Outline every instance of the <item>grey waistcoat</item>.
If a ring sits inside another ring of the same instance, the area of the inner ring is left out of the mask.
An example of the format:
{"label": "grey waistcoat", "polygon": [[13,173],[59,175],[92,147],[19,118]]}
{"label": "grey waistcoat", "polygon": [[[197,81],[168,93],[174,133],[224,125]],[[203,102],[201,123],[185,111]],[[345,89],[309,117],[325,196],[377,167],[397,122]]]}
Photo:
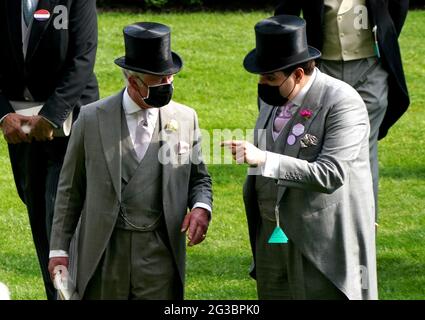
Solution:
{"label": "grey waistcoat", "polygon": [[[276,221],[274,212],[277,200],[278,187],[275,179],[258,175],[256,179],[255,187],[261,216],[265,219],[272,221]],[[272,132],[273,128],[273,124],[275,115],[275,111],[273,111],[267,123],[266,130],[266,150],[270,152],[278,153],[282,153],[285,147],[286,141],[281,137],[284,137],[287,130],[287,126],[289,126],[291,121],[289,121],[282,130],[280,134],[274,142],[273,139]]]}
{"label": "grey waistcoat", "polygon": [[160,148],[159,135],[159,116],[153,133],[151,142],[143,159],[139,162],[130,136],[124,112],[122,112],[121,120],[122,168],[121,166],[122,188],[122,193],[121,210],[116,227],[123,229],[135,231],[150,231],[154,230],[161,224],[163,212],[162,203],[162,170],[161,165],[158,160],[158,153]]}

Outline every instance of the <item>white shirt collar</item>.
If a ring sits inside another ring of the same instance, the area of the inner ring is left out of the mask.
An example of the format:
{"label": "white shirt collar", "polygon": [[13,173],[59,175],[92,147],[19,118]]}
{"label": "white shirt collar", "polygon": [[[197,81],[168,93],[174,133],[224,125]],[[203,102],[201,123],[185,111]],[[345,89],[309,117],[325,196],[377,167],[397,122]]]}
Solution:
{"label": "white shirt collar", "polygon": [[291,100],[291,102],[298,106],[301,106],[303,103],[306,96],[314,81],[316,77],[317,72],[317,68],[315,67],[311,76],[309,80],[296,96]]}
{"label": "white shirt collar", "polygon": [[137,104],[130,96],[128,93],[128,89],[126,88],[123,95],[123,107],[125,112],[127,116],[132,115],[137,115],[139,119],[147,119],[149,123],[149,125],[155,125],[159,110],[158,108],[154,108],[144,109],[140,108]]}
{"label": "white shirt collar", "polygon": [[128,93],[128,89],[126,88],[124,92],[123,99],[123,105],[125,113],[129,115],[130,114],[135,114],[133,113],[144,111],[144,109],[141,109],[136,103],[130,96]]}

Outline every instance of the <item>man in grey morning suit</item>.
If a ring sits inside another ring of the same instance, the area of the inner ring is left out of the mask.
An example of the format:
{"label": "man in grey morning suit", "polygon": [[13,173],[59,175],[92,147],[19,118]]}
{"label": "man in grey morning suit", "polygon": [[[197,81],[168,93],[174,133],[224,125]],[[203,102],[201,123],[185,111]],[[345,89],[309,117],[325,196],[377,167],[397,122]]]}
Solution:
{"label": "man in grey morning suit", "polygon": [[[67,257],[71,239],[80,218],[76,283],[79,295],[84,299],[182,299],[184,291],[186,249],[184,232],[188,231],[189,245],[197,244],[204,240],[211,215],[212,197],[211,180],[201,156],[200,137],[196,114],[194,110],[170,100],[173,92],[173,76],[182,68],[182,59],[170,49],[170,29],[163,24],[143,22],[127,26],[124,30],[126,56],[115,61],[123,70],[128,83],[124,92],[84,107],[74,127],[59,183],[51,241],[51,256],[49,268],[53,278],[57,266],[70,264]],[[188,206],[192,211],[187,214]]]}
{"label": "man in grey morning suit", "polygon": [[344,81],[354,87],[364,100],[369,114],[370,126],[369,151],[375,198],[376,218],[377,222],[379,172],[378,151],[378,139],[383,139],[390,129],[408,108],[410,101],[403,68],[400,48],[398,40],[408,13],[409,5],[409,0],[281,0],[274,15],[286,14],[297,15],[302,13],[307,25],[307,35],[309,43],[323,52],[320,62],[320,71]]}
{"label": "man in grey morning suit", "polygon": [[[237,162],[251,165],[244,189],[244,197],[254,262],[251,275],[257,279],[258,295],[260,299],[377,299],[376,260],[374,222],[374,203],[368,151],[369,123],[366,107],[358,93],[347,84],[322,73],[315,67],[314,60],[321,55],[318,50],[307,46],[304,20],[299,17],[282,15],[263,20],[256,25],[256,48],[245,57],[244,66],[250,72],[260,75],[258,93],[261,100],[260,112],[256,125],[254,145],[244,141],[230,141],[223,143],[230,146]],[[278,224],[283,230],[278,242],[271,236]]]}

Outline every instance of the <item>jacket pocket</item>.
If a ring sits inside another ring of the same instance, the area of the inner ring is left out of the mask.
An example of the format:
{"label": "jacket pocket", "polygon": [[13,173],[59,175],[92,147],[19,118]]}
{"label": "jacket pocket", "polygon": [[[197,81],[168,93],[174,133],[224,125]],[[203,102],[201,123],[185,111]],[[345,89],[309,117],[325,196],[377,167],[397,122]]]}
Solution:
{"label": "jacket pocket", "polygon": [[333,205],[342,201],[343,195],[343,187],[340,187],[332,193],[330,194],[323,193],[317,192],[308,192],[308,196],[310,209],[310,213],[320,211]]}

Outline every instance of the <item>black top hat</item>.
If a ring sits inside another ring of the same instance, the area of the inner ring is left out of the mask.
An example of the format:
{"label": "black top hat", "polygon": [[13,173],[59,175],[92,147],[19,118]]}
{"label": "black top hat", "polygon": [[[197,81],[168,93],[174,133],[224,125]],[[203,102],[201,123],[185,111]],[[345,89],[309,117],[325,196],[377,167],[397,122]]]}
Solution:
{"label": "black top hat", "polygon": [[170,28],[162,24],[151,22],[140,22],[125,27],[123,31],[125,43],[125,56],[115,60],[116,64],[125,69],[132,70],[138,72],[156,75],[169,75],[177,73],[182,68],[183,64],[182,60],[175,52],[171,52],[171,47]]}
{"label": "black top hat", "polygon": [[279,15],[262,20],[255,25],[256,41],[256,48],[249,52],[244,61],[244,66],[246,70],[252,73],[259,74],[269,73],[288,68],[297,64],[309,61],[317,58],[321,56],[320,51],[307,45],[306,26],[305,20],[296,16],[284,15]]}

